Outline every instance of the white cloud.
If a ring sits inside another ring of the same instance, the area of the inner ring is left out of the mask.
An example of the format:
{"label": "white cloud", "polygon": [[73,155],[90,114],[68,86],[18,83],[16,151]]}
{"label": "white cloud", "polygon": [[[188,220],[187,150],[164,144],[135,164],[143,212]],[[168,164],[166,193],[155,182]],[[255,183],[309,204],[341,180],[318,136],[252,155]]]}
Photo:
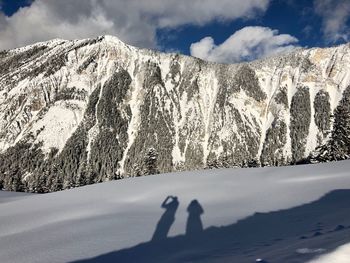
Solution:
{"label": "white cloud", "polygon": [[288,34],[279,34],[277,30],[273,30],[266,27],[259,27],[246,27],[236,32],[232,35],[220,45],[215,45],[213,38],[209,37],[204,38],[198,42],[192,44],[190,49],[191,55],[210,61],[216,62],[233,63],[243,61],[247,61],[272,55],[290,51],[297,48],[298,39]]}
{"label": "white cloud", "polygon": [[321,257],[315,260],[310,261],[309,263],[347,263],[349,262],[350,248],[350,244],[348,244],[343,246],[342,246],[331,253]]}
{"label": "white cloud", "polygon": [[341,40],[349,41],[350,39],[349,26],[347,26],[347,22],[350,18],[350,0],[314,0],[314,4],[316,13],[322,17],[323,23],[323,27],[322,29],[327,41],[334,42]]}
{"label": "white cloud", "polygon": [[12,16],[5,19],[0,18],[0,49],[7,49],[53,38],[60,38],[69,39],[91,37],[104,34],[110,34],[118,36],[121,40],[134,45],[145,47],[156,47],[156,30],[168,27],[174,28],[185,24],[203,25],[213,20],[230,21],[239,18],[253,18],[257,13],[266,11],[270,0],[223,0],[219,1],[213,0],[164,0],[150,0],[144,1],[130,0],[35,0],[30,7],[22,8]]}

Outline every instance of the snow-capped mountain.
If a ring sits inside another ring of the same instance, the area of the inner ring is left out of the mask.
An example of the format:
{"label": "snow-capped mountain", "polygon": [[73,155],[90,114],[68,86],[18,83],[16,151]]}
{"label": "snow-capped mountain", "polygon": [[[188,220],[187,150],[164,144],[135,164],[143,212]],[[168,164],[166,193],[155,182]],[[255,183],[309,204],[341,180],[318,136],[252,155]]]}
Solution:
{"label": "snow-capped mountain", "polygon": [[350,44],[342,45],[335,48],[298,50],[289,54],[248,63],[230,65],[211,63],[194,58],[175,54],[166,54],[137,48],[124,44],[115,37],[105,36],[94,39],[68,41],[58,39],[0,53],[0,181],[7,189],[18,190],[23,187],[33,191],[41,191],[44,184],[54,190],[101,181],[112,178],[142,175],[147,167],[145,156],[155,160],[157,172],[198,169],[210,166],[244,166],[251,162],[266,165],[280,165],[298,162],[326,140],[328,131],[332,129],[331,115],[344,97],[350,96]]}

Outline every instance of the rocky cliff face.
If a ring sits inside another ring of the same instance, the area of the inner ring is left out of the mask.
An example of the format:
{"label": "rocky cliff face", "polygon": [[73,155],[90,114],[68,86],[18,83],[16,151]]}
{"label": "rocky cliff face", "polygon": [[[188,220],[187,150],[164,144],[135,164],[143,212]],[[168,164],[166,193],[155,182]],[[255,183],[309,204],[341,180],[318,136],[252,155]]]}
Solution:
{"label": "rocky cliff face", "polygon": [[145,167],[145,156],[150,149],[155,148],[157,171],[164,172],[205,168],[209,166],[245,166],[250,163],[265,165],[281,165],[298,162],[326,140],[328,131],[332,129],[331,115],[341,99],[350,92],[350,44],[333,48],[300,50],[290,54],[248,63],[229,65],[210,63],[195,58],[173,54],[164,54],[129,46],[110,36],[93,39],[76,41],[54,40],[0,53],[0,184],[9,190],[51,191],[116,178],[143,175]]}

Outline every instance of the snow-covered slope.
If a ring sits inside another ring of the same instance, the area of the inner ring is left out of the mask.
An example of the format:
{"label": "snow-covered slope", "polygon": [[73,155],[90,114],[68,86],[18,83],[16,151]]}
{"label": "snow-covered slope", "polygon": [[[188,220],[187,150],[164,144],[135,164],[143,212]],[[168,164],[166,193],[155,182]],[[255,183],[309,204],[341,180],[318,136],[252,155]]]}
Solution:
{"label": "snow-covered slope", "polygon": [[[0,202],[0,262],[22,263],[43,262],[69,262],[83,259],[89,262],[252,262],[261,257],[270,262],[304,262],[343,244],[350,242],[350,214],[349,210],[350,190],[331,191],[338,189],[350,189],[350,161],[343,162],[291,167],[238,169],[227,169],[174,173],[114,181],[43,195],[33,195],[9,202]],[[179,205],[173,212],[175,219],[162,217],[164,210],[159,206],[168,195],[177,196]],[[156,228],[171,228],[167,239],[150,241]],[[190,217],[187,211],[187,206],[196,199],[205,213],[190,212]],[[201,221],[205,230],[201,232],[190,231],[199,227]],[[187,223],[191,235],[184,236]]]}
{"label": "snow-covered slope", "polygon": [[20,199],[25,198],[32,195],[32,194],[18,192],[14,192],[0,191],[0,203],[5,203]]}
{"label": "snow-covered slope", "polygon": [[[158,153],[158,171],[163,172],[199,169],[208,166],[244,166],[251,162],[267,165],[278,165],[298,162],[324,141],[328,130],[332,128],[331,115],[343,96],[350,96],[350,44],[342,45],[335,48],[299,50],[286,55],[243,64],[225,65],[206,62],[195,58],[173,54],[165,54],[126,45],[114,37],[106,36],[93,39],[67,41],[58,39],[0,53],[0,174],[6,189],[16,190],[21,187],[33,191],[52,191],[93,182],[99,182],[113,178],[134,176],[145,173],[144,156],[151,147]],[[24,185],[18,187],[20,181],[26,178]]]}
{"label": "snow-covered slope", "polygon": [[348,244],[343,246],[342,246],[333,252],[326,255],[322,257],[312,261],[309,263],[327,263],[331,262],[338,263],[348,263],[350,255],[350,244]]}

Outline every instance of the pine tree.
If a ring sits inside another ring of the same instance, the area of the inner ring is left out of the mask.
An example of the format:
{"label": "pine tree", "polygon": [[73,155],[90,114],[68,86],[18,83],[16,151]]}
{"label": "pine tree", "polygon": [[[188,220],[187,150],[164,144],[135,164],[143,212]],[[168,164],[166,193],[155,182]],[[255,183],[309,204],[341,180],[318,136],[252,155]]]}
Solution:
{"label": "pine tree", "polygon": [[349,105],[339,105],[335,112],[334,123],[334,127],[331,138],[330,143],[330,149],[334,159],[336,160],[340,160],[349,158],[350,150],[350,112]]}
{"label": "pine tree", "polygon": [[24,185],[22,181],[22,179],[19,173],[16,173],[12,175],[12,185],[11,189],[12,191],[23,192],[24,190]]}
{"label": "pine tree", "polygon": [[209,169],[216,169],[220,168],[220,164],[218,160],[216,159],[209,159],[211,160],[207,160],[207,164],[206,168]]}
{"label": "pine tree", "polygon": [[230,168],[230,163],[229,158],[230,158],[227,154],[227,152],[226,152],[222,154],[219,158],[220,167],[226,168]]}
{"label": "pine tree", "polygon": [[145,172],[146,175],[157,174],[159,173],[157,166],[158,153],[156,151],[153,147],[151,148],[149,148],[144,158],[144,163],[146,171]]}
{"label": "pine tree", "polygon": [[39,175],[35,177],[34,185],[34,189],[33,189],[35,193],[47,193],[48,191],[48,189],[46,187],[46,177],[43,175]]}
{"label": "pine tree", "polygon": [[311,158],[311,162],[322,162],[342,160],[349,159],[350,157],[350,105],[348,99],[344,99],[336,109],[333,116],[334,123],[333,126],[333,130],[331,133],[330,138],[326,144],[316,149],[316,153]]}
{"label": "pine tree", "polygon": [[132,171],[133,169],[132,176],[137,177],[142,176],[143,174],[142,168],[140,167],[141,166],[137,164],[139,163],[135,163],[133,166]]}
{"label": "pine tree", "polygon": [[51,185],[51,189],[49,189],[53,192],[57,191],[61,191],[63,188],[63,183],[61,178],[59,174],[56,174],[54,180],[53,179],[53,184]]}
{"label": "pine tree", "polygon": [[86,181],[86,177],[85,173],[81,173],[76,180],[76,187],[85,186],[87,184]]}
{"label": "pine tree", "polygon": [[260,166],[259,162],[257,158],[255,158],[253,159],[249,161],[248,160],[247,166],[250,167],[260,167]]}
{"label": "pine tree", "polygon": [[69,189],[70,189],[74,188],[75,184],[74,179],[71,174],[68,174],[64,176],[63,184],[63,188],[64,190]]}
{"label": "pine tree", "polygon": [[3,189],[9,191],[11,191],[12,177],[7,173],[5,173],[5,176],[3,180]]}
{"label": "pine tree", "polygon": [[106,180],[107,178],[107,181],[117,180],[121,177],[120,176],[119,172],[112,172],[108,174]]}

